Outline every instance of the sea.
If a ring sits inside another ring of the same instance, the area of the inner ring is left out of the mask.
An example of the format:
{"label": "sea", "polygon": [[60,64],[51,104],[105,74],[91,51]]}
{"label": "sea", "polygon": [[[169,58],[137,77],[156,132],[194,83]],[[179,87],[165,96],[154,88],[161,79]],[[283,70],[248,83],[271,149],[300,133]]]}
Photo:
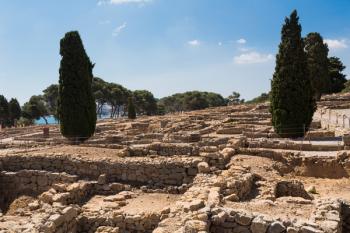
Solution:
{"label": "sea", "polygon": [[[47,116],[46,119],[47,120],[49,125],[54,125],[59,123],[57,119],[54,116],[50,115],[52,116]],[[46,123],[44,119],[45,118],[40,118],[39,120],[35,120],[35,125],[45,125]],[[98,119],[108,119],[109,117],[109,116],[107,113],[106,115],[102,115],[102,118],[98,117]]]}
{"label": "sea", "polygon": [[[46,118],[48,122],[49,126],[50,125],[58,124],[58,123],[57,119],[53,116],[47,116]],[[44,119],[45,118],[40,118],[40,119],[35,121],[35,124],[38,125],[45,125],[46,123]]]}

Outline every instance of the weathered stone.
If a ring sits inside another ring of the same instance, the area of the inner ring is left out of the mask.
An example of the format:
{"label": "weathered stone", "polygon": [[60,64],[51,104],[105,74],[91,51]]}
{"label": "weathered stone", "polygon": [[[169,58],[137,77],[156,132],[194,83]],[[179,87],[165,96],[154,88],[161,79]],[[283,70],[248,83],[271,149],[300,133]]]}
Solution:
{"label": "weathered stone", "polygon": [[271,223],[270,227],[268,229],[268,233],[281,233],[285,231],[286,229],[283,225],[283,223],[276,221],[278,222],[275,222]]}
{"label": "weathered stone", "polygon": [[185,223],[185,228],[184,226],[185,233],[198,233],[200,231],[207,231],[207,227],[208,227],[206,222],[197,220],[190,220]]}
{"label": "weathered stone", "polygon": [[229,195],[223,198],[225,199],[223,200],[230,201],[234,202],[239,201],[239,196],[238,198],[237,194],[231,194]]}
{"label": "weathered stone", "polygon": [[239,224],[243,226],[247,226],[251,224],[253,217],[250,213],[243,212],[241,213],[237,213],[235,217],[235,221]]}
{"label": "weathered stone", "polygon": [[66,221],[69,221],[76,217],[78,213],[76,209],[72,207],[68,206],[70,207],[65,207],[67,208],[63,209],[62,213],[64,216]]}
{"label": "weathered stone", "polygon": [[98,178],[98,184],[101,184],[102,185],[107,183],[107,175],[105,174],[101,174]]}
{"label": "weathered stone", "polygon": [[197,166],[198,168],[198,172],[201,173],[208,173],[210,172],[210,168],[208,164],[209,163],[204,162],[200,162],[200,164],[199,162]]}
{"label": "weathered stone", "polygon": [[302,226],[300,232],[303,233],[322,233],[323,231],[315,229],[314,227],[308,226]]}
{"label": "weathered stone", "polygon": [[269,226],[269,223],[265,221],[264,221],[263,217],[259,216],[258,216],[254,218],[251,224],[251,229],[252,233],[266,233],[267,230]]}
{"label": "weathered stone", "polygon": [[29,203],[28,206],[30,210],[35,210],[39,208],[40,206],[39,202],[36,200],[36,201]]}
{"label": "weathered stone", "polygon": [[187,204],[187,206],[191,211],[195,211],[199,209],[204,207],[204,201],[202,200],[201,200],[198,199],[194,200]]}

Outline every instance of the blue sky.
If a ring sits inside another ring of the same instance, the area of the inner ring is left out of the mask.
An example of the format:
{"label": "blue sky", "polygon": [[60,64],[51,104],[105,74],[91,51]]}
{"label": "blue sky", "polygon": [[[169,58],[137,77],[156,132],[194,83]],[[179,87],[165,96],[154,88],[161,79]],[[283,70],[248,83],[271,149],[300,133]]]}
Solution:
{"label": "blue sky", "polygon": [[22,103],[28,100],[32,94],[40,94],[44,88],[53,83],[57,83],[60,58],[59,51],[59,41],[68,30],[79,30],[90,59],[95,63],[94,75],[111,82],[119,83],[130,89],[147,89],[153,92],[156,97],[161,97],[175,93],[191,90],[213,91],[227,96],[233,91],[239,91],[244,99],[249,99],[269,90],[271,77],[274,70],[275,57],[280,39],[280,32],[285,16],[289,15],[293,9],[297,9],[303,29],[303,35],[314,31],[319,32],[328,42],[331,55],[339,56],[347,67],[346,73],[350,75],[350,1],[343,0],[216,0],[56,0],[0,0],[0,93],[8,98],[17,97]]}

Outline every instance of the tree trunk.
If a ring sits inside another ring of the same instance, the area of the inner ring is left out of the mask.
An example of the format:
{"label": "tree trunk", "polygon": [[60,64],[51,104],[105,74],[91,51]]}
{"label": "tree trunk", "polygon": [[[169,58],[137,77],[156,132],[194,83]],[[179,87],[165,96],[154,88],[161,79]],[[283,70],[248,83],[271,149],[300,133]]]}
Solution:
{"label": "tree trunk", "polygon": [[41,117],[45,120],[45,124],[48,125],[48,122],[45,116],[43,116]]}

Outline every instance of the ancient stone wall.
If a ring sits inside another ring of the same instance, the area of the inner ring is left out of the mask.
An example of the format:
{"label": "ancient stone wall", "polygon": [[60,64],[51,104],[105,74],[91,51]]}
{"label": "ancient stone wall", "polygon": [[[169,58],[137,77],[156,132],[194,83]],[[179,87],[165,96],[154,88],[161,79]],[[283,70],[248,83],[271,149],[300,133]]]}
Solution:
{"label": "ancient stone wall", "polygon": [[8,171],[16,171],[28,169],[31,170],[44,170],[54,172],[65,172],[79,176],[79,178],[97,179],[102,174],[106,174],[111,182],[123,181],[137,184],[162,185],[176,185],[180,186],[184,183],[191,183],[191,181],[197,173],[197,164],[202,161],[197,158],[158,158],[156,161],[149,158],[141,158],[129,159],[126,163],[122,158],[116,161],[102,160],[91,160],[75,158],[68,156],[63,156],[54,155],[53,157],[36,155],[37,156],[5,156],[0,158],[0,169]]}
{"label": "ancient stone wall", "polygon": [[[302,222],[304,221],[296,222],[283,222],[272,218],[266,215],[259,215],[242,210],[238,210],[227,208],[218,208],[212,209],[211,224],[210,231],[208,232],[215,233],[235,232],[254,233],[263,233],[267,232],[272,233],[292,232],[319,233],[323,232],[330,233],[343,233],[340,218],[340,206],[338,202],[330,202],[328,203],[323,203],[318,206],[317,213],[324,213],[320,216],[314,216],[319,219],[314,222]],[[329,214],[325,213],[325,209],[329,211]]]}
{"label": "ancient stone wall", "polygon": [[0,174],[0,205],[1,209],[5,210],[12,201],[16,198],[21,195],[27,195],[34,196],[46,191],[55,183],[59,183],[62,182],[67,183],[71,183],[77,180],[77,176],[70,175],[62,173],[52,173],[44,171],[30,170],[23,170],[18,172],[6,172],[2,171]]}

